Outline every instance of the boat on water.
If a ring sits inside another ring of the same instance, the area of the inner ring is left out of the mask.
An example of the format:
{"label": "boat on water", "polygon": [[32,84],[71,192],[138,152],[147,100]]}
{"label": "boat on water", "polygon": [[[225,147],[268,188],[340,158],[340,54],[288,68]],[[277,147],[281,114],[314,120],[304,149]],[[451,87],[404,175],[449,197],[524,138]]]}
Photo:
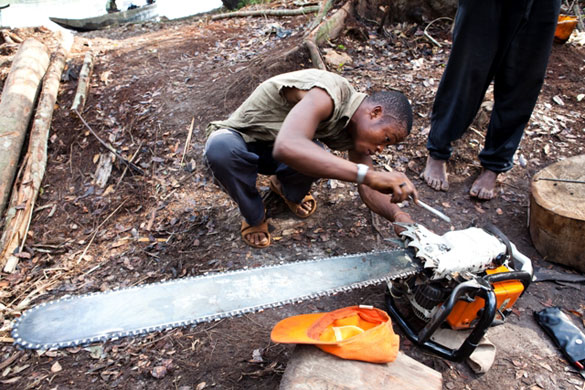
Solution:
{"label": "boat on water", "polygon": [[69,19],[65,18],[49,17],[50,20],[59,25],[65,28],[81,32],[86,31],[90,31],[104,29],[112,26],[116,26],[128,23],[136,23],[149,20],[158,17],[157,4],[153,3],[123,11],[114,12],[95,17],[79,19]]}

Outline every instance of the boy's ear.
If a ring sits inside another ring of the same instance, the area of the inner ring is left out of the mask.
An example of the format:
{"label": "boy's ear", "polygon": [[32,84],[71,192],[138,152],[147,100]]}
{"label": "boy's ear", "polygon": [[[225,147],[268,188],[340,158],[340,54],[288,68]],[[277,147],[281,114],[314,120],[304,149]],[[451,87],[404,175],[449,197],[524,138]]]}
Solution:
{"label": "boy's ear", "polygon": [[377,105],[373,107],[370,112],[370,119],[376,119],[381,117],[383,113],[383,110],[381,106]]}

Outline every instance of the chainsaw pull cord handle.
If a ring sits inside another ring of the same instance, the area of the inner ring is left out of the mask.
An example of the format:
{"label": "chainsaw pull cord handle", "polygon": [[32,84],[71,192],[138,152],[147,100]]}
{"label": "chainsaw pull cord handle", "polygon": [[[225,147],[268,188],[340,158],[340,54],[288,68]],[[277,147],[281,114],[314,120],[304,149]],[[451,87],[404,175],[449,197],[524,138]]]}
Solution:
{"label": "chainsaw pull cord handle", "polygon": [[524,285],[523,295],[524,293],[533,279],[533,269],[531,261],[528,257],[522,254],[512,242],[493,224],[488,224],[482,229],[494,235],[504,243],[507,249],[506,253],[507,257],[512,259],[514,271],[503,273],[489,275],[484,278],[491,283],[510,280],[518,280]]}
{"label": "chainsaw pull cord handle", "polygon": [[[497,264],[499,266],[503,265],[504,261],[511,258],[513,260],[511,243],[505,234],[494,225],[490,223],[484,226],[482,229],[498,238],[506,247],[506,259],[500,259]],[[514,268],[516,269],[516,263],[513,261]]]}

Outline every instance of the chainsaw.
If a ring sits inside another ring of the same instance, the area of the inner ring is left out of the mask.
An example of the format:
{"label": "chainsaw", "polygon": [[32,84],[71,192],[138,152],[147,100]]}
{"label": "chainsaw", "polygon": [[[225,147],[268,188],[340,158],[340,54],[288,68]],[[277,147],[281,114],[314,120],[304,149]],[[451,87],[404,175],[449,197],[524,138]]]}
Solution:
{"label": "chainsaw", "polygon": [[[476,228],[454,231],[438,236],[419,224],[403,224],[405,229],[400,235],[403,248],[399,249],[294,262],[165,281],[146,285],[76,296],[67,296],[38,305],[26,311],[15,321],[12,332],[15,344],[26,349],[55,349],[87,344],[222,319],[376,284],[388,283],[387,299],[388,309],[393,318],[414,341],[450,359],[461,359],[469,355],[495,318],[496,312],[503,317],[532,280],[531,261],[499,232]],[[456,329],[473,328],[473,332],[458,350],[448,350],[430,340],[430,336],[443,322]],[[424,325],[419,331],[408,318],[405,307]]]}

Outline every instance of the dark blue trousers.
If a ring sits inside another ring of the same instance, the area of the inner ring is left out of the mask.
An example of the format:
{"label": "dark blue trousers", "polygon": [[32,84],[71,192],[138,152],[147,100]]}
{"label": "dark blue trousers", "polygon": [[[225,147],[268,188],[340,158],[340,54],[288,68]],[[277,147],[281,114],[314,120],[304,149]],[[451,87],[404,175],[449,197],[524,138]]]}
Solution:
{"label": "dark blue trousers", "polygon": [[273,143],[257,142],[246,143],[240,134],[232,130],[222,129],[211,134],[207,141],[205,148],[205,157],[208,165],[216,181],[230,196],[237,203],[241,213],[248,224],[255,226],[261,223],[265,215],[265,210],[262,199],[256,186],[257,174],[276,175],[281,184],[284,195],[289,200],[295,203],[300,203],[304,197],[310,190],[312,183],[318,179],[307,176],[272,158]]}
{"label": "dark blue trousers", "polygon": [[560,0],[460,0],[454,26],[452,50],[435,98],[431,118],[431,130],[426,145],[432,158],[446,161],[452,153],[451,143],[462,136],[475,117],[490,83],[494,80],[494,105],[487,131],[484,147],[479,156],[483,168],[499,173],[512,169],[514,154],[518,147],[525,127],[532,113],[542,86],[551,49],[560,7]]}

